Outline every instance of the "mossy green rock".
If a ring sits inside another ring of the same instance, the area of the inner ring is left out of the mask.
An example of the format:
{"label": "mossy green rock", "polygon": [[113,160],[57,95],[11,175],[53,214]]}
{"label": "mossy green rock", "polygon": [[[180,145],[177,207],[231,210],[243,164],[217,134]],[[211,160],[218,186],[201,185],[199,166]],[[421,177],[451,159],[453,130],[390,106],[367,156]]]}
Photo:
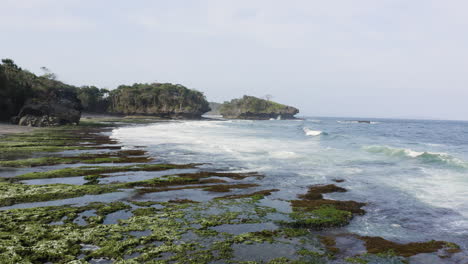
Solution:
{"label": "mossy green rock", "polygon": [[294,119],[294,115],[300,111],[298,109],[293,107],[262,99],[256,97],[250,96],[245,95],[242,99],[234,99],[229,102],[222,104],[219,110],[221,114],[224,118],[235,119],[258,119],[263,120],[272,118],[289,119]]}

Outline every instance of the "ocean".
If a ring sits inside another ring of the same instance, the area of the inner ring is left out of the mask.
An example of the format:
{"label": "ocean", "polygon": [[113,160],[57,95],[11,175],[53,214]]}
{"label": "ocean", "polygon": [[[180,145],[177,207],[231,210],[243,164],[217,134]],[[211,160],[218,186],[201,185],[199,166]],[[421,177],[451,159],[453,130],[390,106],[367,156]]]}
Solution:
{"label": "ocean", "polygon": [[[387,119],[365,119],[371,122],[362,123],[353,118],[337,118],[307,117],[302,120],[273,120],[261,121],[239,120],[173,121],[119,128],[112,131],[112,137],[120,141],[123,146],[143,146],[158,162],[181,163],[205,163],[204,168],[240,172],[258,172],[266,177],[254,181],[262,186],[257,189],[281,189],[265,199],[264,204],[277,205],[279,210],[286,210],[280,201],[295,199],[298,194],[305,193],[309,185],[334,183],[337,179],[345,181],[339,184],[348,192],[325,194],[326,198],[338,200],[351,200],[367,203],[365,215],[355,217],[349,225],[336,231],[369,236],[377,236],[403,243],[416,241],[441,240],[458,243],[465,253],[468,249],[468,122],[460,121],[407,120]],[[198,196],[189,192],[179,194],[179,198],[204,199],[202,195]]]}

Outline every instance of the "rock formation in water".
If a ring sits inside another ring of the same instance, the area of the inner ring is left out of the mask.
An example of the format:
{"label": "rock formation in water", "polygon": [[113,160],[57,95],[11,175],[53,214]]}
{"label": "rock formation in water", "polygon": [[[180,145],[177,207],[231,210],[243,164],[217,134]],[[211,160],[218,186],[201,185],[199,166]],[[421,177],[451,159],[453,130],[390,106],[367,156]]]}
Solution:
{"label": "rock formation in water", "polygon": [[110,92],[109,97],[109,113],[132,115],[146,115],[157,116],[167,118],[201,118],[201,115],[209,111],[209,104],[206,100],[205,96],[201,92],[189,89],[179,84],[163,83],[154,83],[150,84],[135,84],[131,86],[127,86],[123,85]]}
{"label": "rock formation in water", "polygon": [[234,99],[221,105],[220,110],[221,115],[225,118],[234,119],[240,119],[267,120],[272,118],[275,119],[295,119],[294,115],[300,112],[298,109],[294,107],[281,104],[271,101],[262,99],[255,97],[246,95],[242,98],[238,99]]}

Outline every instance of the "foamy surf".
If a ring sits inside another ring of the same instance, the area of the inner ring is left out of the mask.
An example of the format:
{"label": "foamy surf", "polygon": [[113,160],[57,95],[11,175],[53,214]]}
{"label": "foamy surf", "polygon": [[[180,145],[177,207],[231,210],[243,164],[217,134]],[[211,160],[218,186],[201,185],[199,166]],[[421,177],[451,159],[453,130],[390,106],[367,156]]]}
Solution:
{"label": "foamy surf", "polygon": [[446,153],[442,153],[422,151],[416,151],[411,149],[401,148],[395,148],[387,146],[367,146],[363,148],[370,153],[380,153],[384,154],[388,156],[406,158],[416,159],[422,162],[430,164],[440,164],[458,168],[468,169],[468,163],[450,155]]}
{"label": "foamy surf", "polygon": [[292,159],[298,157],[298,156],[295,152],[289,151],[272,151],[268,153],[271,157],[279,159]]}
{"label": "foamy surf", "polygon": [[[356,218],[348,228],[356,233],[400,239],[402,241],[427,240],[449,240],[468,248],[466,239],[468,220],[467,191],[468,151],[465,145],[468,139],[468,124],[415,121],[393,121],[367,129],[367,124],[337,124],[338,119],[324,119],[319,123],[308,120],[261,121],[241,120],[217,121],[193,121],[161,122],[153,125],[118,127],[111,135],[125,147],[147,146],[148,154],[162,162],[173,163],[204,163],[203,170],[223,170],[241,172],[257,172],[265,176],[261,186],[267,189],[279,188],[286,191],[274,194],[286,200],[295,199],[297,193],[303,193],[305,186],[317,184],[330,184],[335,179],[346,180],[340,184],[347,187],[349,192],[329,195],[339,199],[369,202],[371,208],[365,216]],[[424,233],[428,225],[432,229],[430,234]],[[411,223],[407,226],[409,214]],[[324,136],[325,132],[331,136]]]}
{"label": "foamy surf", "polygon": [[337,123],[344,124],[379,124],[380,122],[375,121],[359,120],[340,120],[336,121]]}
{"label": "foamy surf", "polygon": [[305,134],[305,135],[310,136],[318,136],[323,134],[323,135],[327,134],[323,132],[318,130],[312,130],[308,128],[303,128],[303,130]]}

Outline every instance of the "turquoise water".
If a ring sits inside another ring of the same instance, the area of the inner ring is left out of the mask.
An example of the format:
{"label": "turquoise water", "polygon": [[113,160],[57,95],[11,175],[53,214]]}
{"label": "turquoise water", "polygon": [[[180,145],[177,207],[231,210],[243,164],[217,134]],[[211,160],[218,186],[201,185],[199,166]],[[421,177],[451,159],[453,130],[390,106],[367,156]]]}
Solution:
{"label": "turquoise water", "polygon": [[378,236],[401,242],[434,240],[444,240],[459,243],[466,253],[468,246],[468,122],[372,119],[370,124],[351,121],[347,118],[306,118],[302,120],[246,121],[237,120],[223,121],[185,121],[163,122],[150,125],[120,128],[113,131],[112,136],[128,146],[146,146],[151,155],[161,162],[184,163],[192,162],[209,163],[206,167],[234,171],[258,171],[266,176],[260,181],[262,189],[277,188],[282,190],[268,198],[272,201],[284,199],[294,199],[297,194],[306,192],[307,186],[314,184],[333,183],[332,179],[345,179],[341,185],[349,190],[345,193],[329,194],[327,198],[342,200],[354,200],[369,203],[365,208],[367,214],[354,219],[351,224],[338,232],[346,231],[363,235]]}

